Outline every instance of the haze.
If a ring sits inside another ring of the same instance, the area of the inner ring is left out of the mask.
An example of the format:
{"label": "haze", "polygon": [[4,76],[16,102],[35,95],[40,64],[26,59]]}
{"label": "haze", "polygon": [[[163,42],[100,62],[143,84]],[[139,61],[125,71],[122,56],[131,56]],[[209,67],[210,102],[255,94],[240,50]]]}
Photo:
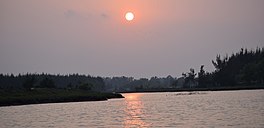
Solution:
{"label": "haze", "polygon": [[[141,77],[162,76],[172,75],[173,76],[180,76],[182,72],[187,72],[192,67],[198,72],[200,65],[205,65],[205,70],[210,71],[214,70],[211,62],[217,54],[223,55],[238,51],[242,48],[253,49],[264,46],[264,0],[143,0],[44,0],[0,0],[0,73],[47,73],[64,74],[73,73],[88,74],[96,76],[132,76],[137,78]],[[129,11],[135,13],[135,19],[131,22],[127,22],[124,17],[125,13]]]}

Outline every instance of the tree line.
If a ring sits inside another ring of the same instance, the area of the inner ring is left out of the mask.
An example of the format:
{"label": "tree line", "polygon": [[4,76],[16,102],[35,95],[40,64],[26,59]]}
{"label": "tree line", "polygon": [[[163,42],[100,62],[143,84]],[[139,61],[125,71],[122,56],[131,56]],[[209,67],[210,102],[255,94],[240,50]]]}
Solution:
{"label": "tree line", "polygon": [[21,89],[26,89],[28,90],[36,88],[50,88],[71,89],[79,89],[95,91],[101,91],[103,90],[105,85],[103,79],[100,77],[93,77],[89,75],[83,75],[75,74],[63,75],[57,74],[59,75],[43,74],[45,73],[39,74],[32,74],[29,73],[25,74],[21,74],[14,76],[16,75],[10,74],[0,74],[0,89],[8,90]]}
{"label": "tree line", "polygon": [[166,77],[158,77],[156,76],[149,79],[145,78],[135,79],[132,77],[124,77],[126,76],[118,77],[108,77],[104,78],[105,86],[107,91],[113,92],[125,92],[138,91],[152,89],[156,89],[156,90],[164,88],[174,88],[173,85],[174,81],[178,79],[173,77],[169,75]]}
{"label": "tree line", "polygon": [[[254,50],[250,50],[241,48],[240,52],[234,53],[230,56],[226,55],[225,56],[217,55],[215,60],[212,60],[212,63],[215,68],[215,71],[209,73],[204,70],[204,65],[200,66],[200,71],[197,73],[195,73],[194,69],[190,68],[190,72],[184,73],[182,75],[185,81],[183,87],[184,88],[188,88],[195,87],[199,88],[222,87],[255,86],[263,86],[264,84],[264,48],[257,48]],[[178,83],[173,83],[176,84]],[[195,86],[190,86],[193,85]]]}
{"label": "tree line", "polygon": [[226,56],[217,55],[215,60],[212,60],[212,63],[215,68],[214,72],[206,72],[202,64],[197,74],[192,67],[189,72],[183,73],[181,78],[175,78],[169,75],[169,76],[162,78],[156,77],[135,79],[132,77],[108,77],[104,78],[100,77],[93,77],[89,75],[84,75],[74,74],[64,75],[39,74],[29,74],[31,73],[15,75],[11,74],[0,74],[0,89],[27,89],[29,90],[33,88],[52,88],[75,89],[79,89],[95,91],[123,92],[130,91],[136,91],[152,89],[161,89],[196,88],[204,88],[225,87],[260,86],[264,86],[264,48],[256,48],[255,50],[241,49],[239,52],[231,54],[231,56],[225,55]]}

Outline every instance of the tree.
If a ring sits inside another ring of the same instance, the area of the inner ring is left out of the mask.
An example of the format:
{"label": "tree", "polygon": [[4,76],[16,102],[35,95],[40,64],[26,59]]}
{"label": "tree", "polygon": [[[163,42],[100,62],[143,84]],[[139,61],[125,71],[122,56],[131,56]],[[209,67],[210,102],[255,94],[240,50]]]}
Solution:
{"label": "tree", "polygon": [[200,70],[198,74],[198,86],[201,87],[206,87],[205,84],[206,84],[205,81],[205,76],[206,76],[205,72],[203,68],[204,68],[204,65],[201,65]]}
{"label": "tree", "polygon": [[212,62],[216,70],[212,73],[214,81],[215,81],[217,86],[234,86],[239,85],[248,86],[253,84],[256,85],[261,85],[263,82],[263,67],[264,67],[262,63],[264,56],[264,51],[262,47],[262,49],[258,48],[255,51],[253,50],[248,51],[246,48],[245,50],[242,48],[239,53],[233,54],[229,57],[227,56],[222,59],[221,59],[220,55],[217,55],[216,60]]}
{"label": "tree", "polygon": [[24,88],[28,90],[31,90],[31,87],[32,89],[36,81],[34,76],[31,76],[27,75],[25,80],[22,85],[23,85]]}
{"label": "tree", "polygon": [[193,85],[194,87],[196,82],[195,81],[195,76],[197,75],[192,67],[190,70],[191,71],[187,73],[187,75],[184,73],[182,74],[185,79],[185,81],[184,86],[187,87],[192,88]]}
{"label": "tree", "polygon": [[49,78],[48,79],[47,77],[43,79],[40,83],[40,87],[47,88],[55,88],[55,85],[53,80]]}
{"label": "tree", "polygon": [[228,59],[228,57],[227,56],[222,59],[224,60],[222,60],[220,55],[217,55],[216,57],[216,61],[211,60],[213,61],[212,62],[214,66],[216,69],[216,71],[220,71],[221,70],[226,66]]}

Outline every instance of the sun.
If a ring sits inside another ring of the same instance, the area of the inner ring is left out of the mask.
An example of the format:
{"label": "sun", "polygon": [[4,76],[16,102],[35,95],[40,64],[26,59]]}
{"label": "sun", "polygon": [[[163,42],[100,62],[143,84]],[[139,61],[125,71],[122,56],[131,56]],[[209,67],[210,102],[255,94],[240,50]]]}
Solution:
{"label": "sun", "polygon": [[134,14],[131,12],[127,12],[125,16],[126,20],[128,21],[132,21],[134,18]]}

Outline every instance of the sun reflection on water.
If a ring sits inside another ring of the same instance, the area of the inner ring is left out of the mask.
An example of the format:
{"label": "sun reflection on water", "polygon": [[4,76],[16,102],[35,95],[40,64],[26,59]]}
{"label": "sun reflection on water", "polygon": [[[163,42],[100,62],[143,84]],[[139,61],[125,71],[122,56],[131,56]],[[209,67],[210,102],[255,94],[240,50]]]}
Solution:
{"label": "sun reflection on water", "polygon": [[132,94],[126,94],[125,99],[125,104],[126,106],[125,111],[126,115],[125,119],[124,124],[126,128],[135,127],[147,127],[150,125],[144,121],[144,120],[146,116],[143,110],[144,108],[144,106],[140,98],[142,94],[130,93]]}

